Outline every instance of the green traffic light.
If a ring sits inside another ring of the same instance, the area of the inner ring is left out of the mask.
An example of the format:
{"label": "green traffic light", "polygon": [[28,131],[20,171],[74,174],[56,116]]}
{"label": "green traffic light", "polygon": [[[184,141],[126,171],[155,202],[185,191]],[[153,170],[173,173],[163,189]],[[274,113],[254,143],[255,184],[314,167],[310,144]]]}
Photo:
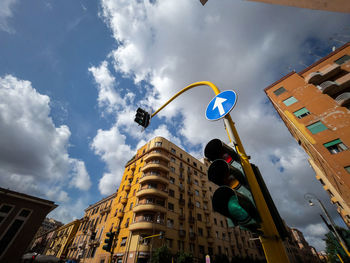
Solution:
{"label": "green traffic light", "polygon": [[246,210],[244,210],[240,204],[236,195],[232,195],[227,204],[228,206],[228,211],[232,217],[236,219],[236,221],[240,222],[244,222],[250,219],[250,217]]}

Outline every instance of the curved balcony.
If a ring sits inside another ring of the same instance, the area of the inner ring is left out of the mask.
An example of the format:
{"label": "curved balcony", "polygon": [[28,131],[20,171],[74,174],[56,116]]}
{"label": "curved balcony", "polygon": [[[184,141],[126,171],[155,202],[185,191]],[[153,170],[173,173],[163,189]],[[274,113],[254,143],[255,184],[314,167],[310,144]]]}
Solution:
{"label": "curved balcony", "polygon": [[139,183],[143,183],[151,181],[156,181],[166,184],[170,183],[168,182],[170,181],[166,178],[162,176],[158,175],[147,174],[140,178]]}
{"label": "curved balcony", "polygon": [[322,68],[318,71],[310,73],[309,75],[305,77],[305,81],[308,83],[312,84],[317,85],[325,81],[331,77],[337,74],[341,71],[341,69],[340,65],[333,63],[334,64],[329,64]]}
{"label": "curved balcony", "polygon": [[320,91],[324,94],[328,94],[330,95],[334,94],[338,92],[339,85],[336,82],[332,81],[326,81],[317,86]]}
{"label": "curved balcony", "polygon": [[133,171],[135,171],[136,167],[136,164],[135,163],[131,165],[130,169]]}
{"label": "curved balcony", "polygon": [[109,205],[108,207],[102,208],[100,210],[100,214],[103,214],[108,212],[112,209],[111,208]]}
{"label": "curved balcony", "polygon": [[151,152],[146,156],[144,157],[144,161],[148,162],[149,160],[156,159],[162,159],[168,162],[170,162],[170,158],[164,154],[156,152]]}
{"label": "curved balcony", "polygon": [[122,218],[124,216],[124,212],[121,211],[117,212],[117,216],[116,214],[117,218]]}
{"label": "curved balcony", "polygon": [[124,197],[121,199],[121,203],[125,205],[126,204],[128,199]]}
{"label": "curved balcony", "polygon": [[158,163],[148,162],[150,163],[146,163],[144,167],[142,167],[141,172],[145,172],[151,170],[160,170],[165,172],[169,172],[169,167],[166,165],[162,163]]}
{"label": "curved balcony", "polygon": [[124,190],[128,192],[129,192],[131,188],[131,184],[129,184],[125,186]]}
{"label": "curved balcony", "polygon": [[139,222],[135,222],[129,225],[129,229],[130,231],[143,230],[156,230],[165,231],[166,227],[165,225],[158,223],[150,221],[137,221]]}
{"label": "curved balcony", "polygon": [[159,189],[151,188],[146,188],[148,189],[143,189],[139,190],[136,194],[136,197],[139,197],[147,195],[151,195],[158,196],[163,198],[167,198],[168,197],[168,193],[163,191]]}
{"label": "curved balcony", "polygon": [[144,211],[158,211],[162,213],[166,213],[167,211],[168,210],[164,207],[156,204],[137,204],[133,209],[133,211],[134,213]]}
{"label": "curved balcony", "polygon": [[335,98],[335,101],[341,106],[345,106],[350,104],[350,92],[346,92],[342,94]]}

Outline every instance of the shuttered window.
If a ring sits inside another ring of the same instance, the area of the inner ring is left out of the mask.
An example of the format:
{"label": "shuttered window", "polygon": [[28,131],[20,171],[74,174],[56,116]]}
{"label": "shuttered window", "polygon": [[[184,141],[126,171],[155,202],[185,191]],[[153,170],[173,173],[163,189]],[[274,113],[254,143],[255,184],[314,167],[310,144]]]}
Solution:
{"label": "shuttered window", "polygon": [[310,114],[310,113],[305,107],[300,109],[299,110],[294,112],[294,115],[298,118],[300,119]]}
{"label": "shuttered window", "polygon": [[297,99],[292,96],[293,97],[290,97],[282,102],[287,106],[289,106],[295,103],[296,101],[297,103]]}
{"label": "shuttered window", "polygon": [[286,91],[284,87],[281,87],[279,88],[273,92],[273,93],[277,96],[285,92]]}
{"label": "shuttered window", "polygon": [[350,56],[349,55],[345,55],[335,61],[334,62],[339,65],[343,64],[344,63],[350,59]]}
{"label": "shuttered window", "polygon": [[330,153],[335,154],[339,152],[344,151],[348,149],[346,145],[339,139],[338,139],[331,141],[327,143],[323,144],[329,151]]}
{"label": "shuttered window", "polygon": [[322,122],[318,121],[318,122],[312,124],[308,126],[307,127],[312,134],[316,134],[327,129],[327,128]]}

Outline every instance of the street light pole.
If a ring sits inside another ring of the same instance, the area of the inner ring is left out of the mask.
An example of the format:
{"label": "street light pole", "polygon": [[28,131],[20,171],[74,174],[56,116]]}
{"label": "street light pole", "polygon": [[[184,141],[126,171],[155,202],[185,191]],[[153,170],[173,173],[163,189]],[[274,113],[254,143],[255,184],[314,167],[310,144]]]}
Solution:
{"label": "street light pole", "polygon": [[307,193],[304,195],[304,199],[306,199],[309,203],[310,206],[313,206],[314,204],[312,201],[312,199],[316,200],[318,203],[321,209],[326,216],[330,223],[334,233],[340,244],[343,248],[347,255],[350,257],[349,249],[348,248],[346,244],[342,238],[339,234],[335,226],[335,224],[332,218],[331,217],[323,204],[320,199],[317,198],[316,195],[315,195],[311,193]]}

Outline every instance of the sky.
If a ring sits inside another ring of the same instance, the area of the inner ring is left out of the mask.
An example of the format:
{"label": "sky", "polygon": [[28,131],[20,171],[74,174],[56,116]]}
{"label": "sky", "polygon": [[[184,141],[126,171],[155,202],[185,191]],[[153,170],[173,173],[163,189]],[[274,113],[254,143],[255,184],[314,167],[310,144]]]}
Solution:
{"label": "sky", "polygon": [[309,207],[303,196],[307,193],[314,193],[322,200],[338,224],[343,224],[327,195],[315,178],[315,174],[307,162],[307,156],[294,140],[268,100],[263,89],[293,70],[299,71],[331,52],[333,46],[339,47],[350,40],[350,14],[303,9],[238,0],[208,1],[204,7],[196,0],[174,0],[151,1],[133,0],[67,1],[40,0],[34,1],[2,0],[0,7],[0,186],[54,201],[60,206],[48,215],[65,223],[82,216],[89,205],[116,191],[121,180],[126,162],[135,154],[137,148],[156,136],[163,136],[198,158],[203,157],[203,150],[209,139],[218,138],[227,141],[222,121],[210,122],[205,119],[205,108],[215,95],[208,86],[197,87],[183,94],[152,119],[149,127],[144,131],[132,121],[139,106],[153,113],[174,94],[191,83],[204,80],[213,82],[221,91],[234,90],[238,95],[237,105],[231,113],[247,153],[260,169],[277,207],[289,226],[301,229],[310,244],[321,250],[326,246],[322,240],[327,231],[319,216],[321,210],[316,207]]}

